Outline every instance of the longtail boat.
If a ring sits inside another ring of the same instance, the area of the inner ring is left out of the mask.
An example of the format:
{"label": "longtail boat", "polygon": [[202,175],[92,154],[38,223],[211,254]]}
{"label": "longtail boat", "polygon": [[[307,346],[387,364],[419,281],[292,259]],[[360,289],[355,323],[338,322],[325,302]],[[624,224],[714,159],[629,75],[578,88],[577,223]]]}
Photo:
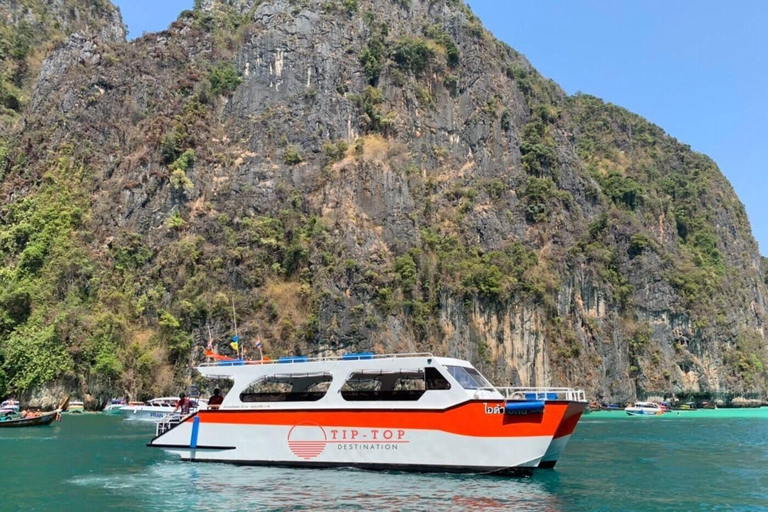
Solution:
{"label": "longtail boat", "polygon": [[61,411],[57,410],[55,411],[38,416],[29,418],[22,418],[0,421],[0,428],[10,428],[29,427],[50,425]]}
{"label": "longtail boat", "polygon": [[66,409],[69,403],[69,397],[67,397],[57,409],[49,413],[45,413],[39,416],[20,418],[8,419],[4,420],[0,417],[0,428],[15,428],[41,426],[49,425],[58,419],[60,420],[62,410]]}

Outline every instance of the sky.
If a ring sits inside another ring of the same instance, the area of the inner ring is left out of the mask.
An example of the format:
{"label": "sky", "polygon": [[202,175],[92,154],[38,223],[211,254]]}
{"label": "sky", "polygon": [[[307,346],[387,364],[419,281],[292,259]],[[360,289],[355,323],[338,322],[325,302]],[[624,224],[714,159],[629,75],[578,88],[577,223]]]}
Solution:
{"label": "sky", "polygon": [[[571,94],[579,91],[597,96],[642,115],[682,142],[713,158],[730,181],[746,208],[762,253],[768,254],[768,156],[767,133],[763,128],[768,116],[768,0],[725,2],[718,0],[641,0],[627,1],[605,0],[468,0],[469,5],[494,35],[525,55],[543,75],[552,79]],[[194,0],[116,0],[132,37],[164,29],[184,9],[191,8]]]}

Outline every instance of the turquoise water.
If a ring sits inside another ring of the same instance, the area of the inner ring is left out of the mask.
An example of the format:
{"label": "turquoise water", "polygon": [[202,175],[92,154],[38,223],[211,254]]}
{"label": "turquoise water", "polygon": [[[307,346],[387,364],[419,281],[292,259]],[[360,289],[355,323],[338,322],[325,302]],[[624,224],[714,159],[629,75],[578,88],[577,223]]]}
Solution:
{"label": "turquoise water", "polygon": [[343,510],[366,511],[640,511],[768,511],[768,409],[732,416],[725,411],[698,415],[690,413],[659,418],[627,418],[619,413],[595,413],[583,418],[556,471],[539,472],[529,478],[517,478],[381,473],[347,470],[298,470],[183,463],[145,445],[153,433],[153,425],[97,415],[66,416],[57,426],[14,430],[0,428],[0,511],[30,510],[41,511],[243,511]]}

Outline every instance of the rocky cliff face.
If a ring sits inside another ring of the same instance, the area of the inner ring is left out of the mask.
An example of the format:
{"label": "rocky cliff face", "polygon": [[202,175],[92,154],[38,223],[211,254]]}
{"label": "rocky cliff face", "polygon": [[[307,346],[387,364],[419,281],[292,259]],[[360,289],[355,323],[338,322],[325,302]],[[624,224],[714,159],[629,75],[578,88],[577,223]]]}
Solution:
{"label": "rocky cliff face", "polygon": [[38,76],[41,62],[55,46],[65,40],[69,35],[77,33],[85,37],[91,37],[104,41],[116,42],[125,40],[126,31],[118,10],[109,1],[93,0],[0,0],[0,121],[4,130],[18,118],[18,114],[25,108]]}
{"label": "rocky cliff face", "polygon": [[125,390],[137,396],[158,393],[190,378],[188,365],[201,359],[209,326],[221,351],[226,352],[233,298],[246,341],[260,333],[269,355],[333,353],[347,350],[422,351],[467,358],[502,384],[585,386],[592,395],[614,400],[663,391],[766,392],[765,291],[763,267],[744,209],[714,163],[633,114],[589,96],[570,96],[538,74],[520,54],[491,37],[467,7],[457,0],[366,1],[204,0],[165,31],[125,44],[119,18],[104,25],[107,36],[72,36],[44,61],[22,122],[7,138],[0,222],[0,341],[4,387],[13,391],[38,390],[54,383],[102,397]]}

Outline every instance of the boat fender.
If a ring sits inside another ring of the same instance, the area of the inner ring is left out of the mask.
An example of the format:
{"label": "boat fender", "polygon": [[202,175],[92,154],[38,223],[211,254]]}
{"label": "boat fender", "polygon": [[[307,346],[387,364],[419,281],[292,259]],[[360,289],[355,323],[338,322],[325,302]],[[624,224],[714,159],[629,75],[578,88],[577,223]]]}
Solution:
{"label": "boat fender", "polygon": [[529,401],[544,400],[550,400],[554,401],[558,399],[557,393],[533,392],[535,393],[525,393],[525,399]]}
{"label": "boat fender", "polygon": [[544,413],[545,401],[521,401],[517,402],[514,401],[505,403],[505,414],[516,415],[539,414]]}

